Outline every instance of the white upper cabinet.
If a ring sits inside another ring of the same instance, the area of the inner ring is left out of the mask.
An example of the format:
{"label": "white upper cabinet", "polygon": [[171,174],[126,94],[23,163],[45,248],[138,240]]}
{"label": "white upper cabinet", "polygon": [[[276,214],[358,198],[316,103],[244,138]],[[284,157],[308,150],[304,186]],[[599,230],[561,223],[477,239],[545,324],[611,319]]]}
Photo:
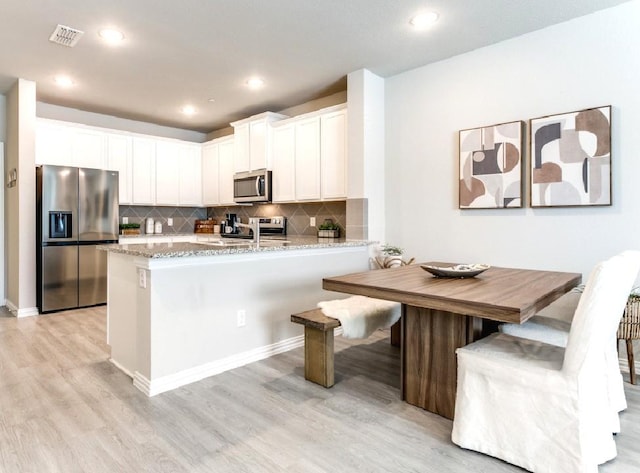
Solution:
{"label": "white upper cabinet", "polygon": [[78,128],[72,130],[72,140],[71,159],[73,166],[80,167],[84,167],[98,169],[104,169],[106,166],[106,134],[102,132],[89,129]]}
{"label": "white upper cabinet", "polygon": [[35,161],[37,165],[47,164],[54,165],[73,166],[71,157],[72,141],[72,129],[70,126],[41,119],[36,121],[36,134]]}
{"label": "white upper cabinet", "polygon": [[156,178],[155,185],[156,189],[155,198],[156,205],[162,205],[173,206],[177,205],[190,206],[202,206],[201,168],[200,145],[171,141],[158,140],[156,144],[155,171]]}
{"label": "white upper cabinet", "polygon": [[238,172],[266,169],[273,170],[272,192],[273,202],[317,201],[345,199],[347,194],[347,110],[343,104],[288,119],[285,115],[267,112],[232,123],[234,134],[203,144],[136,134],[41,118],[36,121],[36,165],[47,164],[117,170],[119,174],[119,195],[121,204],[129,205],[205,206],[233,205],[233,175]]}
{"label": "white upper cabinet", "polygon": [[156,175],[155,171],[156,153],[156,144],[155,140],[144,138],[134,137],[132,144],[132,168],[133,194],[132,203],[139,205],[154,205],[156,201],[155,197],[156,185]]}
{"label": "white upper cabinet", "polygon": [[222,204],[233,204],[233,175],[235,171],[234,166],[234,136],[226,136],[209,142],[204,144],[202,150],[202,180],[203,206],[214,206]]}
{"label": "white upper cabinet", "polygon": [[233,186],[234,164],[234,138],[231,138],[219,143],[218,150],[219,168],[219,203],[223,205],[234,204],[234,190]]}
{"label": "white upper cabinet", "polygon": [[295,188],[296,200],[319,200],[321,191],[320,182],[320,117],[316,116],[295,122]]}
{"label": "white upper cabinet", "polygon": [[295,190],[295,161],[296,157],[295,150],[295,123],[288,122],[287,124],[279,125],[273,127],[273,159],[272,182],[272,198],[273,202],[290,202],[295,201],[296,197]]}
{"label": "white upper cabinet", "polygon": [[107,169],[118,171],[119,175],[119,204],[132,204],[132,137],[124,135],[109,134],[106,138],[107,140]]}
{"label": "white upper cabinet", "polygon": [[239,121],[231,123],[234,129],[234,168],[235,172],[239,172],[250,171],[260,169],[272,169],[271,155],[272,149],[272,137],[270,124],[287,117],[283,115],[270,112],[267,112]]}
{"label": "white upper cabinet", "polygon": [[214,206],[220,204],[219,193],[219,171],[218,167],[219,163],[219,145],[214,142],[210,142],[203,145],[202,152],[202,198],[204,206]]}
{"label": "white upper cabinet", "polygon": [[347,109],[321,115],[321,132],[320,149],[321,153],[320,157],[321,167],[321,199],[345,199],[347,195],[347,141],[346,137],[347,119]]}
{"label": "white upper cabinet", "polygon": [[234,172],[242,172],[250,170],[250,139],[249,134],[250,132],[249,123],[244,123],[234,126],[234,161],[233,166]]}
{"label": "white upper cabinet", "polygon": [[158,141],[156,142],[155,165],[155,203],[158,205],[177,205],[179,202],[179,196],[181,149],[181,144],[170,141]]}
{"label": "white upper cabinet", "polygon": [[201,157],[201,144],[182,144],[179,166],[179,205],[190,206],[202,206],[202,185],[201,174],[202,170]]}

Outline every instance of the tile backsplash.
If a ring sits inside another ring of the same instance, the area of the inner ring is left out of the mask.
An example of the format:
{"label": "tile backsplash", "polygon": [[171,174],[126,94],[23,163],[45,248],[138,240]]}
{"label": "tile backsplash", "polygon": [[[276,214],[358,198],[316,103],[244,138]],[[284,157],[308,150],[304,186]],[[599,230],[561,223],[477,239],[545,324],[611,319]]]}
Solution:
{"label": "tile backsplash", "polygon": [[[235,213],[246,223],[249,217],[260,217],[283,216],[287,218],[287,235],[316,235],[318,226],[323,223],[326,219],[330,219],[341,227],[343,237],[346,226],[346,204],[343,200],[322,202],[281,204],[262,204],[204,208],[190,207],[119,206],[120,222],[122,222],[122,217],[128,217],[130,223],[141,223],[141,233],[144,233],[146,217],[151,217],[157,222],[161,222],[164,234],[179,233],[190,233],[194,231],[195,219],[213,218],[219,223],[227,213]],[[310,217],[316,217],[316,227],[310,227]],[[173,218],[173,226],[169,227],[166,222],[168,218]]]}
{"label": "tile backsplash", "polygon": [[[194,233],[195,219],[206,219],[206,208],[188,207],[165,207],[143,206],[119,206],[120,221],[122,224],[122,217],[128,217],[130,223],[141,223],[141,233],[145,233],[145,221],[147,217],[151,217],[157,222],[161,222],[164,234],[181,233]],[[167,221],[168,217],[173,219],[173,226],[168,226]]]}
{"label": "tile backsplash", "polygon": [[[287,234],[297,236],[312,236],[317,234],[317,227],[327,219],[330,219],[341,227],[343,237],[346,223],[346,205],[344,201],[326,201],[328,202],[265,204],[256,204],[249,206],[213,207],[207,209],[207,217],[215,219],[219,222],[224,219],[226,213],[234,213],[246,223],[249,217],[262,217],[283,216],[287,218]],[[310,217],[316,217],[316,227],[310,227]]]}

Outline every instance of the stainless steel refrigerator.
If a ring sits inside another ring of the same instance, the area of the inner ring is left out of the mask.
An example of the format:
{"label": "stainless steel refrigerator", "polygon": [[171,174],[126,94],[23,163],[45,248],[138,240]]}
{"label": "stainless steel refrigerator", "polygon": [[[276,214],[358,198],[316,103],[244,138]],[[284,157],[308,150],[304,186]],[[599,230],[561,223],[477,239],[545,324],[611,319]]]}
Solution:
{"label": "stainless steel refrigerator", "polygon": [[41,313],[91,306],[106,303],[107,283],[107,253],[96,249],[97,244],[118,243],[118,172],[84,168],[44,165],[36,168],[37,242],[37,304]]}

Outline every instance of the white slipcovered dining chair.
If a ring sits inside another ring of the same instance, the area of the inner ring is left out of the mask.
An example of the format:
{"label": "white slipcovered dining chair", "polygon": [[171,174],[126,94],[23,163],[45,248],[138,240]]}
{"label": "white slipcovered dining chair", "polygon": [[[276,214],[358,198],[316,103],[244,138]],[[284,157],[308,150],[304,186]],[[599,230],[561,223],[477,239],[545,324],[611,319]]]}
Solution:
{"label": "white slipcovered dining chair", "polygon": [[490,455],[535,472],[597,472],[598,466],[617,455],[610,424],[610,412],[607,384],[602,382],[602,374],[606,368],[605,347],[615,334],[621,314],[640,267],[640,252],[625,252],[597,265],[590,275],[572,322],[566,348],[500,333],[492,335],[457,350],[458,362],[458,379],[452,441],[462,447]]}
{"label": "white slipcovered dining chair", "polygon": [[[503,324],[498,328],[501,332],[518,337],[541,341],[547,343],[561,347],[566,347],[572,320],[583,289],[579,287],[562,296],[523,324]],[[627,408],[627,404],[624,389],[624,383],[620,368],[617,347],[617,337],[615,334],[607,344],[605,350],[606,361],[605,380],[608,387],[608,394],[610,409],[611,428],[614,433],[620,432],[619,413]],[[624,257],[627,252],[624,252],[620,255]]]}

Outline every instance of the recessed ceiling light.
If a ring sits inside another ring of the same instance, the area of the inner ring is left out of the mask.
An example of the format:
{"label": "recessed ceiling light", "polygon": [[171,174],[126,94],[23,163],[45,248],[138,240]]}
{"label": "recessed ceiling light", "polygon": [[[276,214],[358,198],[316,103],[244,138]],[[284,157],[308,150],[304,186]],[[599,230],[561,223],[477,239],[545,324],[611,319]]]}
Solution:
{"label": "recessed ceiling light", "polygon": [[438,13],[431,11],[426,12],[422,12],[411,18],[410,23],[412,26],[418,30],[426,29],[433,25],[439,18]]}
{"label": "recessed ceiling light", "polygon": [[214,103],[212,102],[215,102],[215,98],[210,98],[209,97],[208,102]]}
{"label": "recessed ceiling light", "polygon": [[120,44],[124,39],[124,34],[120,31],[116,29],[110,28],[106,28],[99,31],[99,35],[103,40],[109,44],[114,45]]}
{"label": "recessed ceiling light", "polygon": [[195,114],[196,112],[196,110],[194,106],[190,105],[184,105],[181,110],[183,114],[190,116]]}
{"label": "recessed ceiling light", "polygon": [[249,79],[248,79],[246,83],[246,84],[250,89],[255,90],[259,89],[264,86],[265,83],[264,80],[258,77],[253,77]]}
{"label": "recessed ceiling light", "polygon": [[64,88],[68,88],[74,85],[74,81],[68,76],[64,75],[59,75],[54,78],[54,82],[60,87]]}

